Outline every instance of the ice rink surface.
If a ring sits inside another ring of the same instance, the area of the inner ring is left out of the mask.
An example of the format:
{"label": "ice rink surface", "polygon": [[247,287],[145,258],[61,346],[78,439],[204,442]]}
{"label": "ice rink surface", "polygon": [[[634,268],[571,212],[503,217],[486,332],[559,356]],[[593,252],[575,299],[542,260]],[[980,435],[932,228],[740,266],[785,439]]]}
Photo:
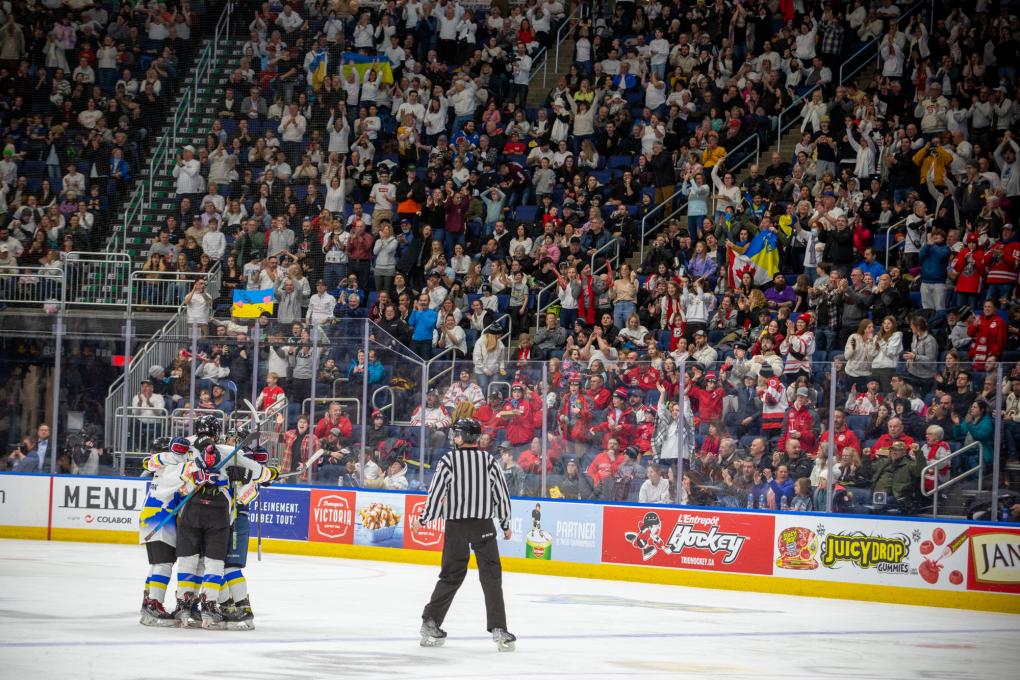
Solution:
{"label": "ice rink surface", "polygon": [[507,573],[504,579],[510,630],[519,636],[516,653],[499,654],[484,629],[484,616],[476,572],[470,572],[444,626],[451,637],[442,649],[418,647],[419,615],[434,583],[438,567],[268,554],[247,568],[257,629],[249,632],[155,629],[138,625],[138,610],[147,566],[140,546],[0,540],[0,679],[189,679],[288,680],[319,678],[529,678],[749,678],[953,679],[1016,680],[1020,674],[1020,616],[954,610]]}

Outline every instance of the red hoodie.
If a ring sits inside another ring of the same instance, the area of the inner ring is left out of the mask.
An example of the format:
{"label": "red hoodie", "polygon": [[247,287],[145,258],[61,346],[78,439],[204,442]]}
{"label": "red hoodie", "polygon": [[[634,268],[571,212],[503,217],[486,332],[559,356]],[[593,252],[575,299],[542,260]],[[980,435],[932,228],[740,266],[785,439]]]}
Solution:
{"label": "red hoodie", "polygon": [[996,313],[990,316],[981,315],[974,318],[968,327],[968,335],[974,338],[968,353],[973,362],[972,367],[978,371],[983,371],[985,362],[992,357],[1001,358],[1005,347],[1007,328],[1007,323]]}

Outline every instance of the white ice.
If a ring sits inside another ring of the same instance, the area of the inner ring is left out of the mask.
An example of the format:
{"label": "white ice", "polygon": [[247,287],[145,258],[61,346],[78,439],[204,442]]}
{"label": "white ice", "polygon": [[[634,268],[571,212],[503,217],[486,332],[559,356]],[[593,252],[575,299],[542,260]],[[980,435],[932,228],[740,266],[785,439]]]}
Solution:
{"label": "white ice", "polygon": [[439,571],[437,567],[270,554],[249,563],[248,574],[257,630],[240,632],[144,628],[137,621],[146,561],[140,546],[0,540],[0,679],[196,679],[291,680],[317,678],[557,678],[765,678],[941,679],[1017,680],[1020,674],[1020,616],[776,595],[506,573],[504,583],[510,630],[519,636],[516,653],[498,653],[485,630],[481,594],[475,571],[470,572],[445,624],[450,640],[440,649],[418,647],[419,616]]}

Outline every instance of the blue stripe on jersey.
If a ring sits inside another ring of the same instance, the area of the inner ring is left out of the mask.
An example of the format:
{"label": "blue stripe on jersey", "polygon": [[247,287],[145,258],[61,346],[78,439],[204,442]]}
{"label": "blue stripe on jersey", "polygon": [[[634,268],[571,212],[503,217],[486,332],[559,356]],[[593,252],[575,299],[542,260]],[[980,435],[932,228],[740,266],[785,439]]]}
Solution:
{"label": "blue stripe on jersey", "polygon": [[169,577],[155,574],[149,576],[149,581],[165,584],[169,584]]}
{"label": "blue stripe on jersey", "polygon": [[189,583],[200,584],[202,581],[202,577],[198,575],[191,574],[185,573],[178,573],[178,583]]}
{"label": "blue stripe on jersey", "polygon": [[203,579],[203,582],[206,583],[221,584],[224,577],[214,574],[206,574]]}
{"label": "blue stripe on jersey", "polygon": [[232,570],[224,573],[223,579],[228,581],[235,578],[244,576],[243,575],[241,570]]}

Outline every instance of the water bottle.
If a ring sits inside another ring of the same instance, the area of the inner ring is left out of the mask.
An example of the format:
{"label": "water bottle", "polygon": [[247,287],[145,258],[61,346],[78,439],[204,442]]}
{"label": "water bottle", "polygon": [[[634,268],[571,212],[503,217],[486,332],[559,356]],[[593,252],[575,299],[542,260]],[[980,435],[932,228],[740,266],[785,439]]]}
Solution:
{"label": "water bottle", "polygon": [[788,501],[787,496],[781,494],[780,509],[781,511],[785,511],[788,510]]}
{"label": "water bottle", "polygon": [[750,509],[754,509],[755,505],[753,492],[749,492],[748,495],[746,508]]}
{"label": "water bottle", "polygon": [[758,508],[763,509],[767,508],[767,501],[765,492],[759,495],[759,501]]}

